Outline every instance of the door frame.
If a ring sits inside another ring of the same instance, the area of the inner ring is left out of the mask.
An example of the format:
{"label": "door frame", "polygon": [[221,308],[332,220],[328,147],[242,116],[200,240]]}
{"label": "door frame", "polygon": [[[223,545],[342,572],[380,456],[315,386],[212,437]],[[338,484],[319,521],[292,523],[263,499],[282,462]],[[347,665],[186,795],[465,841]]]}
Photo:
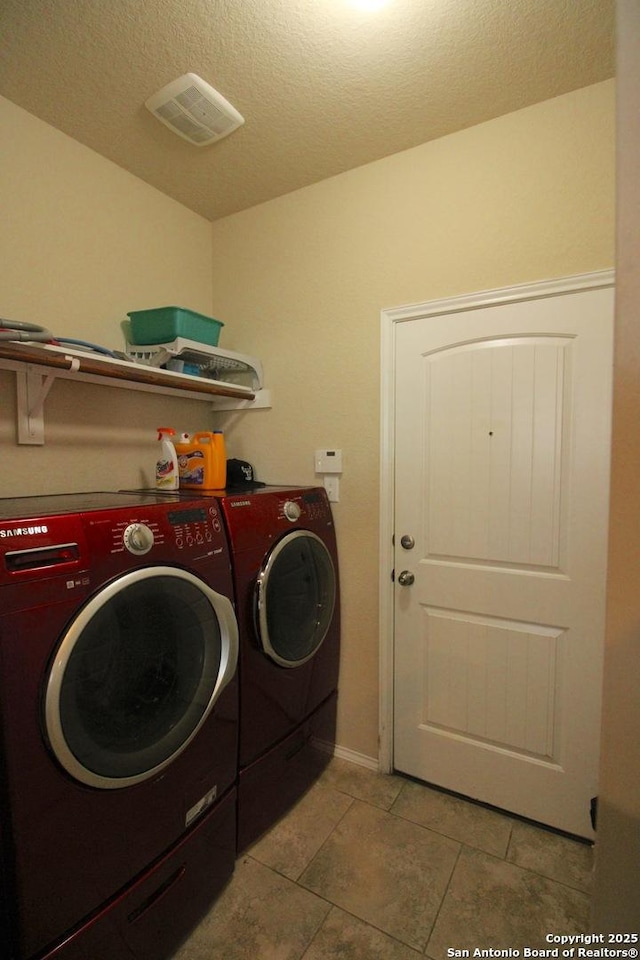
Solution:
{"label": "door frame", "polygon": [[400,323],[428,317],[435,317],[514,302],[553,297],[580,291],[614,286],[615,273],[612,269],[484,291],[472,294],[383,309],[381,313],[381,342],[380,479],[379,554],[379,741],[378,770],[383,773],[392,773],[394,764],[393,749],[394,720],[393,699],[394,664],[394,586],[391,576],[394,564],[393,536],[394,532],[395,394],[396,332]]}

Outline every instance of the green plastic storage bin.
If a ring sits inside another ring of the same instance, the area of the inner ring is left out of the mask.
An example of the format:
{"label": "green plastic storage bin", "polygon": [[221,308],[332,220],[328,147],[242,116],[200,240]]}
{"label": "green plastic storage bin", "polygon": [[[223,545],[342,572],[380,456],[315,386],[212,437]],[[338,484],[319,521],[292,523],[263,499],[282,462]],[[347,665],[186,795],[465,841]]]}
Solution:
{"label": "green plastic storage bin", "polygon": [[220,321],[180,307],[171,306],[141,311],[129,312],[131,342],[137,345],[158,344],[172,341],[179,337],[188,339],[212,346],[218,346],[220,330],[224,324]]}

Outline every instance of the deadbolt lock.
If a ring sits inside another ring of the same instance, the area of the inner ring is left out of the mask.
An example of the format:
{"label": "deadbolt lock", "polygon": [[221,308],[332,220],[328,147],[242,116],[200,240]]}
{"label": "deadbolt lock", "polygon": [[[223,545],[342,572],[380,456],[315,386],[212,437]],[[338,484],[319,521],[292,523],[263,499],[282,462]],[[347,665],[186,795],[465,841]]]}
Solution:
{"label": "deadbolt lock", "polygon": [[405,550],[409,550],[413,549],[415,545],[415,541],[413,537],[407,534],[402,536],[401,541],[401,545]]}

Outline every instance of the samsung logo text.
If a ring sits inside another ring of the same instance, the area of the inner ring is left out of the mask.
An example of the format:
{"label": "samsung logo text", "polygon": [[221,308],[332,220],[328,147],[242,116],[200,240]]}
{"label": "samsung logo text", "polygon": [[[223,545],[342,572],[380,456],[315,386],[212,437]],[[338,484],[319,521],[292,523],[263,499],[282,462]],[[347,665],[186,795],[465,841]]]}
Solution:
{"label": "samsung logo text", "polygon": [[0,538],[5,538],[23,536],[34,536],[49,532],[47,525],[33,525],[35,526],[17,527],[6,529],[0,529]]}

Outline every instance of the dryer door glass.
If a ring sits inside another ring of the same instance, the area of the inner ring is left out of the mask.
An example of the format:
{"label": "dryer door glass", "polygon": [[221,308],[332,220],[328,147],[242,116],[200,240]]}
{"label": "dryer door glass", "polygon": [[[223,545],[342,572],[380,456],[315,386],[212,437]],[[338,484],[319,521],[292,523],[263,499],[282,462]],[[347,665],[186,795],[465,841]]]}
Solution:
{"label": "dryer door glass", "polygon": [[332,621],[336,597],[336,574],[330,554],[322,540],[311,532],[298,530],[283,537],[269,554],[257,580],[257,628],[264,652],[277,663],[285,667],[296,667],[310,659],[319,648],[326,636]]}
{"label": "dryer door glass", "polygon": [[237,628],[231,603],[187,571],[157,566],[129,573],[108,585],[85,606],[63,636],[54,659],[46,690],[45,711],[48,739],[57,758],[74,777],[93,786],[112,788],[126,786],[155,775],[188,745],[235,670],[237,658]]}

